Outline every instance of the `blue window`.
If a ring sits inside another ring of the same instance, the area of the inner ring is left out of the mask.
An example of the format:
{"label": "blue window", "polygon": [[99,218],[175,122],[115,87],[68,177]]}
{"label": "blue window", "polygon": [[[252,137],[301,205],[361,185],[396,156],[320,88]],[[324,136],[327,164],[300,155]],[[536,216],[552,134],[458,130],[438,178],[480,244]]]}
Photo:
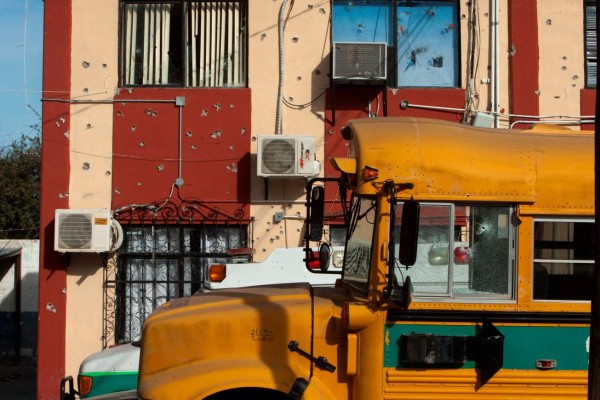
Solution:
{"label": "blue window", "polygon": [[459,87],[460,70],[459,65],[460,46],[459,25],[459,6],[457,1],[418,1],[384,0],[375,1],[363,0],[333,0],[333,42],[374,43],[387,43],[387,80],[389,85],[399,87]]}
{"label": "blue window", "polygon": [[360,1],[345,1],[335,0],[333,7],[333,40],[339,42],[385,42],[389,45],[393,43],[392,14],[392,1],[370,1],[364,0]]}

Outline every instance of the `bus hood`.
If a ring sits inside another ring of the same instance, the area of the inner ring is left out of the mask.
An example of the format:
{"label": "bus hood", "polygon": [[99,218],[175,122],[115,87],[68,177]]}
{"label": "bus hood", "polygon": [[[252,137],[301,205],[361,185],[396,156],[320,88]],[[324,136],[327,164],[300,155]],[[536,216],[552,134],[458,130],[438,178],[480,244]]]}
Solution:
{"label": "bus hood", "polygon": [[140,351],[139,344],[131,343],[125,344],[105,349],[99,352],[92,354],[82,361],[79,371],[80,375],[90,374],[104,372],[114,372],[137,371]]}
{"label": "bus hood", "polygon": [[142,338],[142,347],[138,388],[140,396],[145,399],[201,398],[233,385],[244,387],[266,387],[288,393],[297,377],[309,378],[311,362],[299,352],[291,352],[288,348],[289,342],[294,341],[305,351],[310,352],[312,312],[311,289],[310,284],[300,283],[221,290],[177,299],[167,303],[155,311],[145,322]]}

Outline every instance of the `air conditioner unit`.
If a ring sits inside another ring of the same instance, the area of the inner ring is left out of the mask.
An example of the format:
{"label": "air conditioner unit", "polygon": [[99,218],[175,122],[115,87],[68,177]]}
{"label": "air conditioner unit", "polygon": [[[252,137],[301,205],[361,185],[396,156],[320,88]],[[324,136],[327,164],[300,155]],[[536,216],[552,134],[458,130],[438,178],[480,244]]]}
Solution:
{"label": "air conditioner unit", "polygon": [[308,177],[318,174],[318,163],[315,159],[315,140],[313,136],[271,135],[258,135],[257,162],[257,175],[265,177]]}
{"label": "air conditioner unit", "polygon": [[475,116],[472,122],[472,125],[476,127],[489,128],[493,128],[494,126],[494,116],[490,114],[481,112],[476,112]]}
{"label": "air conditioner unit", "polygon": [[383,42],[366,43],[360,42],[334,42],[333,47],[333,80],[358,81],[382,81],[387,79],[387,44]]}
{"label": "air conditioner unit", "polygon": [[60,252],[94,252],[99,253],[113,250],[113,239],[114,235],[113,226],[117,222],[113,220],[110,210],[92,210],[58,209],[55,213],[55,243],[54,250]]}

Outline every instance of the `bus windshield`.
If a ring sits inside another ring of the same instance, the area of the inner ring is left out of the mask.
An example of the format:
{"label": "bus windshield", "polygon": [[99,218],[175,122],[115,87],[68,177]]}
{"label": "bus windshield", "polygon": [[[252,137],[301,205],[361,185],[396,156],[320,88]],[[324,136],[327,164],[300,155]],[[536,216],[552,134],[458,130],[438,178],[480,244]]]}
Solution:
{"label": "bus windshield", "polygon": [[348,238],[344,258],[344,265],[343,280],[349,285],[366,294],[369,282],[369,271],[376,216],[376,204],[374,200],[366,198],[360,198],[356,197],[351,210],[351,217],[348,229]]}

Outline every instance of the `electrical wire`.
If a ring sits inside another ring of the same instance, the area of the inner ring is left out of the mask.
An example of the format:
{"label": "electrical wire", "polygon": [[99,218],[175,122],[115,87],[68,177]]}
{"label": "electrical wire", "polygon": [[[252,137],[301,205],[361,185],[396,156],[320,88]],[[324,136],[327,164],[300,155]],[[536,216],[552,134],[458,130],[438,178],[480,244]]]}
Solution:
{"label": "electrical wire", "polygon": [[463,123],[470,123],[479,107],[479,96],[477,80],[480,56],[480,47],[481,27],[478,21],[479,8],[477,0],[472,0],[470,4],[468,21],[469,27],[469,36],[467,71],[467,78],[465,96],[465,112],[463,116]]}
{"label": "electrical wire", "polygon": [[174,192],[174,188],[177,186],[174,182],[171,186],[170,192],[161,205],[157,206],[150,204],[131,204],[120,207],[114,210],[114,214],[118,214],[125,210],[131,210],[139,208],[142,209],[146,209],[156,214],[168,203],[172,196]]}
{"label": "electrical wire", "polygon": [[[10,229],[0,230],[0,232],[12,232],[25,231],[38,230],[40,229],[39,226],[38,227],[26,228]],[[15,239],[18,240],[28,240],[26,239]]]}
{"label": "electrical wire", "polygon": [[284,29],[285,21],[284,14],[288,0],[283,0],[282,4],[280,8],[278,26],[279,36],[278,40],[279,48],[279,73],[278,98],[276,112],[276,120],[275,135],[282,135],[282,117],[283,97],[284,75]]}
{"label": "electrical wire", "polygon": [[283,101],[288,107],[298,109],[296,110],[301,110],[311,105],[312,104],[326,93],[327,92],[323,91],[313,99],[306,103],[300,104],[296,104],[292,103],[284,98],[283,97]]}

